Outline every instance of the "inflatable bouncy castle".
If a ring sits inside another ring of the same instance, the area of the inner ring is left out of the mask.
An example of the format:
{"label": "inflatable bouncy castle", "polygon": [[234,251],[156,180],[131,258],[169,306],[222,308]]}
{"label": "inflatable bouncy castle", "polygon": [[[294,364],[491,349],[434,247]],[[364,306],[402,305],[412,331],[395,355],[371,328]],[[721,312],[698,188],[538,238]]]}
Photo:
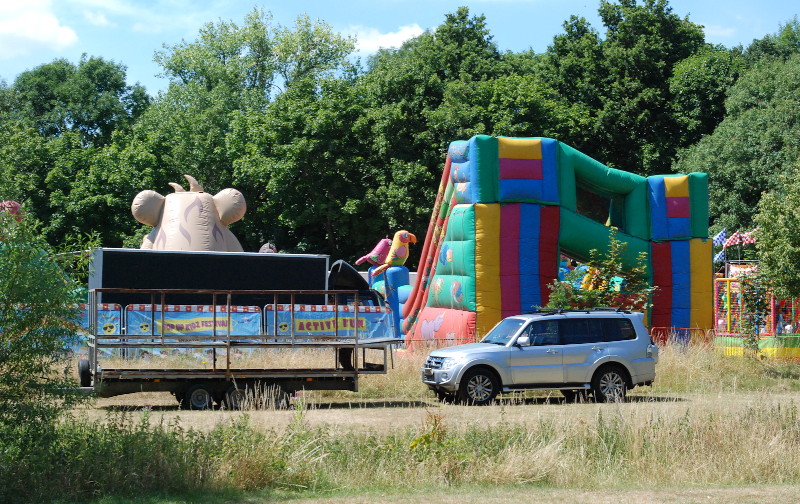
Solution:
{"label": "inflatable bouncy castle", "polygon": [[437,340],[441,345],[474,341],[505,316],[526,312],[548,303],[548,284],[559,275],[561,253],[586,262],[593,248],[601,253],[608,249],[611,225],[618,229],[617,238],[628,244],[621,262],[633,269],[640,251],[649,254],[649,277],[657,288],[649,321],[651,326],[683,328],[712,326],[712,244],[708,237],[708,198],[707,175],[702,173],[645,177],[610,168],[567,145],[549,138],[511,138],[480,135],[465,141],[451,142],[420,261],[417,281],[403,310],[406,341]]}

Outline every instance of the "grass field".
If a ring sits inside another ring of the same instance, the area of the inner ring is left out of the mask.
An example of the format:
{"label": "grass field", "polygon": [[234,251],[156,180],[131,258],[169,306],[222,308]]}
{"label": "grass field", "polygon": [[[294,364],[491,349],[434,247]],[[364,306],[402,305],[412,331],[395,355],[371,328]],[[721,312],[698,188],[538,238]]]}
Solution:
{"label": "grass field", "polygon": [[[800,483],[800,424],[796,402],[800,381],[800,364],[721,357],[708,348],[668,347],[662,350],[655,386],[633,390],[626,404],[566,404],[557,392],[502,397],[494,406],[478,407],[439,404],[418,380],[423,355],[399,353],[389,374],[364,377],[359,392],[298,393],[290,410],[214,411],[183,411],[169,394],[135,394],[97,401],[73,411],[73,418],[60,427],[58,447],[65,458],[38,469],[49,476],[28,483],[42,487],[40,497],[57,496],[66,501],[127,502],[344,502],[568,502],[796,502],[795,487]],[[45,492],[55,477],[60,493]]]}

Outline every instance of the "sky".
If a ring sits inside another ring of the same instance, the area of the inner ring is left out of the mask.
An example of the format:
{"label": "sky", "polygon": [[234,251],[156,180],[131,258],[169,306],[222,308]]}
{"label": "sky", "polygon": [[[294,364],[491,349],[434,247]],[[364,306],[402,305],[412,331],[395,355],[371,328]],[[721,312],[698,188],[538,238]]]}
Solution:
{"label": "sky", "polygon": [[[557,34],[563,33],[563,22],[573,15],[583,16],[603,36],[604,29],[597,13],[600,0],[349,0],[339,1],[325,0],[261,2],[241,0],[0,0],[0,78],[10,85],[20,73],[60,58],[79,63],[82,53],[126,65],[128,84],[141,83],[152,96],[167,88],[167,80],[157,76],[161,68],[153,61],[153,54],[167,45],[194,41],[201,27],[207,23],[222,20],[242,24],[247,13],[258,7],[270,12],[276,25],[291,26],[300,14],[327,22],[335,32],[356,36],[358,55],[367,56],[381,47],[397,47],[404,41],[443,23],[446,14],[465,4],[473,14],[485,14],[487,26],[500,50],[543,52]],[[744,45],[773,33],[800,13],[800,4],[795,0],[669,0],[674,13],[704,27],[707,42],[730,47]]]}

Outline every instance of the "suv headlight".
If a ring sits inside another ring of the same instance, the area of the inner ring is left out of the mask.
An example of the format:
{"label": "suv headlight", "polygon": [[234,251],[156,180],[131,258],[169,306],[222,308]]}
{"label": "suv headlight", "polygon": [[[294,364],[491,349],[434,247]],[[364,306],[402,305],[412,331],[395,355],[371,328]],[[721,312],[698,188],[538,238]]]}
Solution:
{"label": "suv headlight", "polygon": [[443,359],[440,370],[449,370],[458,365],[462,362],[461,358],[446,357],[448,358]]}

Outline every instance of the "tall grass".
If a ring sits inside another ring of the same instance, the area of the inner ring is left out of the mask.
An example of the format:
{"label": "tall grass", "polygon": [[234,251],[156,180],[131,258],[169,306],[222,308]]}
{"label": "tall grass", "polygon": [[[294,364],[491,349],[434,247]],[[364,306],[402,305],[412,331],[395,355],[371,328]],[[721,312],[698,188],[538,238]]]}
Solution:
{"label": "tall grass", "polygon": [[87,500],[95,496],[118,495],[204,493],[277,489],[322,492],[336,489],[357,492],[377,487],[396,490],[468,485],[517,485],[533,483],[560,488],[592,488],[699,485],[800,484],[800,429],[796,404],[771,403],[762,408],[726,413],[687,410],[683,415],[647,413],[612,406],[599,408],[593,420],[541,419],[523,424],[451,425],[440,411],[431,411],[423,424],[383,434],[350,432],[333,436],[329,427],[311,428],[303,420],[300,409],[290,427],[282,431],[254,429],[245,416],[204,433],[173,425],[153,424],[147,419],[120,414],[104,425],[77,420],[59,425],[45,452],[34,449],[32,455],[4,468],[4,497],[14,496],[13,501]]}
{"label": "tall grass", "polygon": [[[8,436],[0,437],[0,502],[86,501],[99,496],[129,496],[145,494],[219,494],[279,489],[284,492],[366,492],[375,488],[395,490],[483,485],[535,485],[559,488],[602,488],[711,485],[800,484],[800,422],[797,405],[785,395],[765,396],[761,404],[731,409],[704,406],[704,399],[644,407],[636,405],[569,405],[562,408],[588,408],[588,415],[532,416],[521,422],[500,421],[460,423],[447,417],[453,407],[428,406],[427,419],[416,425],[377,432],[313,426],[307,420],[307,400],[296,401],[289,426],[283,429],[257,429],[244,415],[205,431],[184,427],[178,419],[170,423],[154,421],[148,414],[115,413],[99,423],[78,414],[42,433],[38,443],[21,446]],[[712,393],[722,390],[794,390],[800,367],[794,363],[766,363],[750,359],[718,357],[711,349],[668,347],[662,350],[656,394],[667,392]],[[419,383],[420,356],[404,355],[396,361],[397,369],[387,376],[372,376],[364,394],[410,399],[426,393]]]}
{"label": "tall grass", "polygon": [[680,344],[669,344],[660,348],[658,364],[656,370],[657,378],[653,386],[654,392],[688,392],[705,393],[766,390],[800,390],[800,365],[796,360],[760,359],[749,357],[729,357],[709,346],[688,346]]}

